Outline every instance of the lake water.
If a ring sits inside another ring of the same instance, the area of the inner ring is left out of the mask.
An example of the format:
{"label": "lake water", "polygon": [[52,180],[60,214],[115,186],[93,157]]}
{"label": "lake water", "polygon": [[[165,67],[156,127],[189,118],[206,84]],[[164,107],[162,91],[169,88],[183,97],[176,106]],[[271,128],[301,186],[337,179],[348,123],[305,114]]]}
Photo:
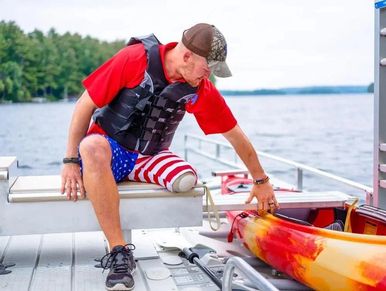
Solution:
{"label": "lake water", "polygon": [[[317,95],[225,97],[240,125],[249,137],[257,150],[273,154],[318,168],[370,186],[372,185],[373,133],[373,94],[360,94],[356,95]],[[19,174],[26,175],[59,174],[62,160],[65,151],[68,127],[75,103],[48,103],[44,104],[0,104],[0,156],[16,155],[19,161]],[[203,135],[193,116],[187,114],[179,128],[172,146],[173,150],[183,156],[184,136],[185,132]],[[339,189],[344,191],[353,192],[342,186],[306,173],[304,179],[304,186],[309,189]],[[296,171],[277,163],[261,159],[263,166],[271,173],[294,183]],[[226,169],[226,167],[202,160],[192,154],[191,161],[199,170],[202,177],[209,176],[211,170]],[[224,140],[222,135],[208,136],[217,140]]]}

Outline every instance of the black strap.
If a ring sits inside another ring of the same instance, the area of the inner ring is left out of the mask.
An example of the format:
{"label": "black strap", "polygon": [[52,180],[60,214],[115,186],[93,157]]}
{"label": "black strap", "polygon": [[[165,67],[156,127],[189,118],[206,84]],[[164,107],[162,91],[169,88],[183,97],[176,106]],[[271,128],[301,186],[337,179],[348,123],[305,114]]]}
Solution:
{"label": "black strap", "polygon": [[75,164],[80,164],[80,159],[77,157],[66,157],[64,158],[63,159],[63,163],[66,164],[72,163]]}
{"label": "black strap", "polygon": [[148,73],[151,77],[154,83],[154,94],[158,94],[168,85],[168,81],[166,79],[162,65],[158,44],[149,48],[148,53],[148,66],[147,71]]}
{"label": "black strap", "polygon": [[141,43],[143,43],[145,47],[146,50],[155,45],[157,45],[162,44],[154,34],[150,34],[148,35],[135,37],[131,37],[128,43],[127,42],[127,46],[136,44]]}
{"label": "black strap", "polygon": [[150,34],[145,36],[139,37],[132,37],[126,45],[131,45],[139,43],[143,44],[147,53],[148,62],[148,66],[146,70],[151,77],[153,81],[158,80],[154,84],[154,92],[158,92],[168,85],[168,82],[165,77],[163,69],[159,50],[159,46],[161,43],[154,34]]}

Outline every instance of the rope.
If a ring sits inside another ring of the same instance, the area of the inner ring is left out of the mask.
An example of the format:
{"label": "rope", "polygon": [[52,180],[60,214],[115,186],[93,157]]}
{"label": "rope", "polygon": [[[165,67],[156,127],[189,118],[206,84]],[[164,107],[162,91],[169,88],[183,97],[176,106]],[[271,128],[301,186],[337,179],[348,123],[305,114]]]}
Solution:
{"label": "rope", "polygon": [[[219,230],[220,226],[220,219],[219,215],[218,210],[213,200],[211,193],[209,189],[206,185],[202,186],[204,187],[206,196],[206,204],[208,216],[208,220],[210,228],[214,231],[215,231]],[[213,226],[213,219],[214,218],[216,222],[217,226]],[[213,218],[212,217],[213,214]]]}
{"label": "rope", "polygon": [[355,206],[359,200],[357,197],[349,207],[347,213],[345,223],[344,232],[352,232],[351,221],[351,213]]}

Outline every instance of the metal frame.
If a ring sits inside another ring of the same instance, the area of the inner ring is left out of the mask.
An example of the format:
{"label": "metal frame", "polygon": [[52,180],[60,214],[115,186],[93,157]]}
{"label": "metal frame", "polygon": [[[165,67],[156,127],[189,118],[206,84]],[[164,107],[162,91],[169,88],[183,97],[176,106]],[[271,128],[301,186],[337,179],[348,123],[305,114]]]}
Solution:
{"label": "metal frame", "polygon": [[[221,158],[221,152],[222,148],[234,150],[232,146],[226,143],[191,134],[186,134],[184,139],[185,143],[184,152],[185,160],[188,160],[188,153],[191,152],[195,153],[235,169],[246,170],[244,166],[238,162],[237,154],[234,151],[234,161],[231,161]],[[366,202],[371,205],[372,201],[373,189],[370,187],[345,178],[311,167],[304,164],[300,163],[267,153],[258,151],[258,155],[287,165],[293,166],[297,172],[297,190],[302,191],[303,189],[303,172],[305,171],[310,172],[318,176],[324,177],[341,183],[350,186],[350,187],[364,191],[366,195]],[[203,151],[202,143],[203,143],[215,146],[215,155]],[[192,147],[192,140],[198,141],[198,147]]]}
{"label": "metal frame", "polygon": [[[373,174],[374,196],[373,205],[386,209],[386,84],[385,80],[386,76],[386,8],[380,8],[375,10],[375,53],[374,57],[375,61],[374,66],[375,73],[374,86],[374,163]],[[380,3],[383,1],[374,1]]]}
{"label": "metal frame", "polygon": [[222,290],[227,291],[232,290],[232,281],[234,272],[236,267],[252,284],[252,286],[258,288],[258,290],[267,291],[278,291],[278,289],[267,279],[254,269],[247,263],[242,259],[238,257],[232,257],[227,260],[224,270],[223,279]]}

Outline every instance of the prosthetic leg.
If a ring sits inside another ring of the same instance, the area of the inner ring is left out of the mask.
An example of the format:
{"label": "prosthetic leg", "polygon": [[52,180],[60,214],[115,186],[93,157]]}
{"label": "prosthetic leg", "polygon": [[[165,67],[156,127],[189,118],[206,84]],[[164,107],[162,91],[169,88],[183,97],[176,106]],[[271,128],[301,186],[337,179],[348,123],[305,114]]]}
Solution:
{"label": "prosthetic leg", "polygon": [[188,191],[194,187],[196,183],[196,175],[192,172],[187,172],[183,174],[174,181],[172,185],[173,192],[184,192]]}

